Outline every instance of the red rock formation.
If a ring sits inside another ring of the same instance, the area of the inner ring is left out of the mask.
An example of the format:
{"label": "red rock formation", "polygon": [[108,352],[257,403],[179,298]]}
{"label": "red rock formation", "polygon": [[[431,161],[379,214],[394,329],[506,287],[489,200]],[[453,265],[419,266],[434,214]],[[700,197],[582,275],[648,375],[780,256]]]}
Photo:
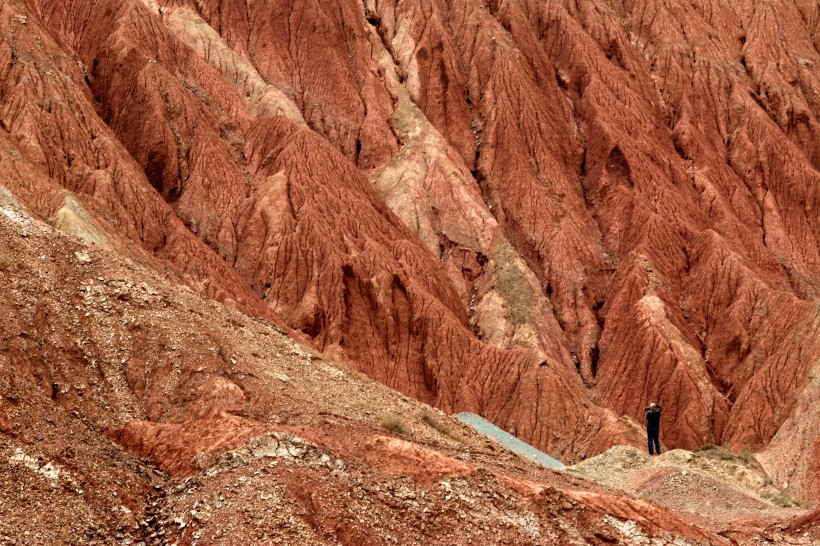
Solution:
{"label": "red rock formation", "polygon": [[[61,215],[60,186],[77,194],[81,208],[86,206],[95,222],[107,230],[131,239],[145,250],[165,259],[169,266],[189,282],[202,285],[204,292],[222,301],[228,301],[248,312],[262,315],[266,312],[257,297],[227,264],[208,249],[179,219],[153,188],[145,183],[152,171],[147,164],[145,174],[96,112],[91,91],[85,86],[83,69],[66,54],[42,26],[36,14],[25,8],[21,1],[3,5],[4,31],[7,37],[3,43],[4,71],[2,83],[5,87],[2,115],[6,138],[10,140],[8,151],[15,163],[28,163],[39,172],[22,176],[14,172],[20,167],[10,166],[13,178],[7,182],[14,191],[22,190],[31,194],[25,201],[43,216]],[[145,132],[151,134],[157,129],[146,124]],[[122,112],[122,116],[142,117],[132,112]],[[121,65],[122,69],[130,71],[134,67]],[[93,36],[88,43],[100,44]],[[136,104],[132,98],[127,104],[132,107]],[[106,24],[111,21],[94,20]]]}
{"label": "red rock formation", "polygon": [[[469,409],[480,412],[562,453],[602,449],[629,429],[586,399],[565,352],[559,344],[557,365],[541,366],[542,358],[519,351],[504,351],[480,344],[468,331],[464,304],[446,280],[446,274],[333,144],[345,151],[345,144],[329,135],[329,142],[307,129],[292,108],[287,118],[262,108],[255,117],[237,93],[238,74],[230,86],[161,22],[158,16],[139,4],[119,4],[106,12],[105,25],[91,20],[68,31],[60,25],[90,7],[82,3],[49,7],[42,15],[90,68],[88,80],[108,124],[145,172],[144,192],[154,190],[166,200],[185,224],[239,272],[276,314],[310,336],[321,349],[334,348],[376,378],[448,410]],[[202,263],[189,259],[186,263],[218,298],[234,299],[231,289]],[[163,13],[179,34],[196,44],[197,35],[185,34],[185,20]],[[144,244],[162,258],[167,254],[155,244]],[[511,404],[493,404],[492,399],[518,401]],[[562,403],[547,402],[563,391]],[[513,281],[532,290],[520,276]],[[316,115],[304,111],[309,124]],[[194,257],[195,251],[176,254]],[[497,244],[489,240],[480,249]]]}
{"label": "red rock formation", "polygon": [[[634,426],[616,418],[622,414],[641,420],[644,404],[653,399],[665,406],[663,439],[669,447],[695,447],[709,441],[770,451],[762,456],[772,471],[790,445],[816,453],[815,416],[808,407],[820,345],[816,307],[820,291],[819,7],[808,1],[663,3],[653,2],[411,0],[281,2],[196,1],[17,2],[4,3],[0,107],[3,168],[9,188],[34,212],[71,232],[177,275],[193,288],[254,316],[278,317],[318,347],[392,387],[448,410],[473,410],[560,457],[597,452],[616,442],[638,442]],[[819,457],[815,454],[775,470],[778,475],[798,475],[801,492],[814,483]]]}
{"label": "red rock formation", "polygon": [[[466,3],[452,11],[462,24],[453,24],[468,69],[477,71],[478,88],[490,105],[483,129],[510,132],[488,143],[489,164],[500,171],[487,196],[501,195],[500,204],[517,212],[504,215],[520,250],[534,249],[533,260],[545,255],[556,237],[551,229],[527,227],[525,210],[549,211],[556,198],[531,208],[518,205],[518,196],[546,194],[543,183],[536,185],[539,161],[579,167],[585,207],[570,216],[580,220],[589,210],[603,234],[604,257],[611,257],[618,269],[600,300],[575,298],[572,306],[577,317],[565,331],[571,336],[583,331],[581,313],[607,302],[598,317],[605,320],[595,374],[584,362],[582,336],[574,344],[586,373],[607,405],[637,416],[648,398],[668,399],[668,438],[671,445],[695,446],[710,438],[753,447],[766,443],[782,421],[770,411],[802,389],[817,353],[816,336],[805,336],[804,320],[812,333],[812,306],[795,299],[817,297],[817,170],[810,165],[813,152],[782,139],[774,146],[752,147],[749,135],[781,135],[754,99],[754,87],[738,75],[739,44],[731,42],[747,24],[726,6],[703,12],[652,6],[653,16],[644,18],[644,4],[608,10],[595,9],[590,2],[575,10],[520,2],[490,4],[489,13]],[[516,135],[539,135],[525,126],[530,114],[545,123],[551,118],[537,110],[556,93],[555,81],[571,105],[585,151],[583,162],[573,162],[572,156],[550,137],[561,134],[560,122],[554,121],[549,134],[523,146]],[[799,337],[801,350],[783,350],[779,365],[762,369],[741,350],[744,333],[766,328],[778,328],[778,342]],[[807,125],[816,126],[815,75],[801,71],[803,86],[789,98],[807,113]],[[532,72],[516,78],[515,68],[504,70],[504,94],[487,92],[496,80],[480,78],[482,69],[491,72],[512,57],[523,59]],[[784,17],[805,60],[818,55],[804,39],[809,35],[797,11],[784,8]],[[540,276],[555,302],[569,301],[574,291],[560,279],[551,282],[549,272],[559,260],[554,254]],[[743,312],[736,301],[736,283],[763,283],[761,289],[787,292],[773,298],[761,292]],[[714,25],[727,27],[709,51],[701,51]],[[557,252],[573,250],[573,259],[584,255],[577,244],[562,243]],[[505,171],[530,160],[535,174]],[[743,321],[726,322],[720,301]],[[759,13],[747,13],[750,25],[770,25],[759,18]],[[580,260],[586,271],[599,269],[601,261]],[[596,295],[596,282],[583,280],[586,295]],[[583,247],[595,249],[596,239],[582,235]],[[759,191],[751,177],[773,180]],[[510,87],[523,90],[516,101],[508,99]],[[713,113],[716,107],[728,112],[727,123]],[[681,77],[694,82],[692,90],[677,83]],[[497,160],[507,150],[519,159]],[[790,379],[771,383],[774,373]],[[560,166],[548,179],[560,180]],[[542,242],[522,246],[521,238]],[[798,359],[783,370],[784,359]],[[494,50],[492,62],[481,56]],[[535,178],[527,190],[520,183]],[[771,39],[790,40],[786,33]],[[505,185],[515,188],[504,197]],[[700,325],[714,319],[711,329]],[[464,27],[474,34],[457,34]]]}

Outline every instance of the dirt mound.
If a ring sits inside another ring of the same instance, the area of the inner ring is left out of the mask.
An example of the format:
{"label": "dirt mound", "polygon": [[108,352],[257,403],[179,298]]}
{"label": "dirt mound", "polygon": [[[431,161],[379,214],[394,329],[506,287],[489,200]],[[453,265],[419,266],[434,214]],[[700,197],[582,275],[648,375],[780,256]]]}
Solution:
{"label": "dirt mound", "polygon": [[685,450],[673,450],[654,457],[632,447],[617,446],[600,455],[560,470],[654,502],[678,513],[684,512],[701,526],[728,537],[747,539],[762,532],[774,523],[801,516],[806,512],[804,504],[788,496],[786,492],[775,485],[751,452],[738,453],[712,445],[708,445],[693,452]]}

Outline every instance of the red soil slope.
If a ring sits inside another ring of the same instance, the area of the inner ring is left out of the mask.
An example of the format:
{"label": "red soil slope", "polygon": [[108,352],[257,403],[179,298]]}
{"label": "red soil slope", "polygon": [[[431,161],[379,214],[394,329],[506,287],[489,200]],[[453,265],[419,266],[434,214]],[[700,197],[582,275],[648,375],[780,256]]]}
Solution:
{"label": "red soil slope", "polygon": [[[376,545],[387,544],[634,544],[636,540],[675,545],[724,544],[721,538],[650,502],[611,493],[597,485],[549,471],[508,451],[447,416],[336,363],[324,360],[286,337],[270,323],[235,312],[130,261],[60,233],[30,218],[4,193],[0,195],[0,435],[0,543],[6,545],[223,544]],[[398,432],[387,429],[388,418],[401,425]]]}
{"label": "red soil slope", "polygon": [[820,349],[820,6],[804,0],[661,2],[417,0],[255,1],[163,1],[17,0],[3,3],[0,51],[0,167],[5,185],[35,213],[64,229],[138,260],[250,315],[280,320],[318,348],[386,384],[440,408],[477,412],[539,447],[569,461],[617,443],[641,443],[639,432],[622,415],[639,419],[646,401],[657,400],[665,407],[664,441],[670,446],[694,448],[708,441],[762,451],[765,466],[810,501],[820,467],[815,378]]}

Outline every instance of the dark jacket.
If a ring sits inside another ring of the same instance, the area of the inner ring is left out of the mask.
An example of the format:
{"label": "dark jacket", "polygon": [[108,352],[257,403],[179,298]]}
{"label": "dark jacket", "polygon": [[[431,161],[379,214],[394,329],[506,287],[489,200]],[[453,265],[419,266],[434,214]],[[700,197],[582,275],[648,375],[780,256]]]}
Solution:
{"label": "dark jacket", "polygon": [[645,408],[646,414],[646,425],[647,429],[658,430],[659,428],[661,413],[661,407],[657,405],[654,410],[649,408]]}

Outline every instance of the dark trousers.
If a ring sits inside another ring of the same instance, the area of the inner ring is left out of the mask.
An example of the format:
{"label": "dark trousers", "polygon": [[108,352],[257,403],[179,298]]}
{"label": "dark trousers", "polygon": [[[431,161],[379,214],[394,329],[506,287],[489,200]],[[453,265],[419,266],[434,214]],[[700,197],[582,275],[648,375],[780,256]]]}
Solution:
{"label": "dark trousers", "polygon": [[652,446],[659,456],[661,453],[661,448],[659,438],[659,429],[655,428],[647,428],[648,446],[648,451],[650,455],[654,455]]}

